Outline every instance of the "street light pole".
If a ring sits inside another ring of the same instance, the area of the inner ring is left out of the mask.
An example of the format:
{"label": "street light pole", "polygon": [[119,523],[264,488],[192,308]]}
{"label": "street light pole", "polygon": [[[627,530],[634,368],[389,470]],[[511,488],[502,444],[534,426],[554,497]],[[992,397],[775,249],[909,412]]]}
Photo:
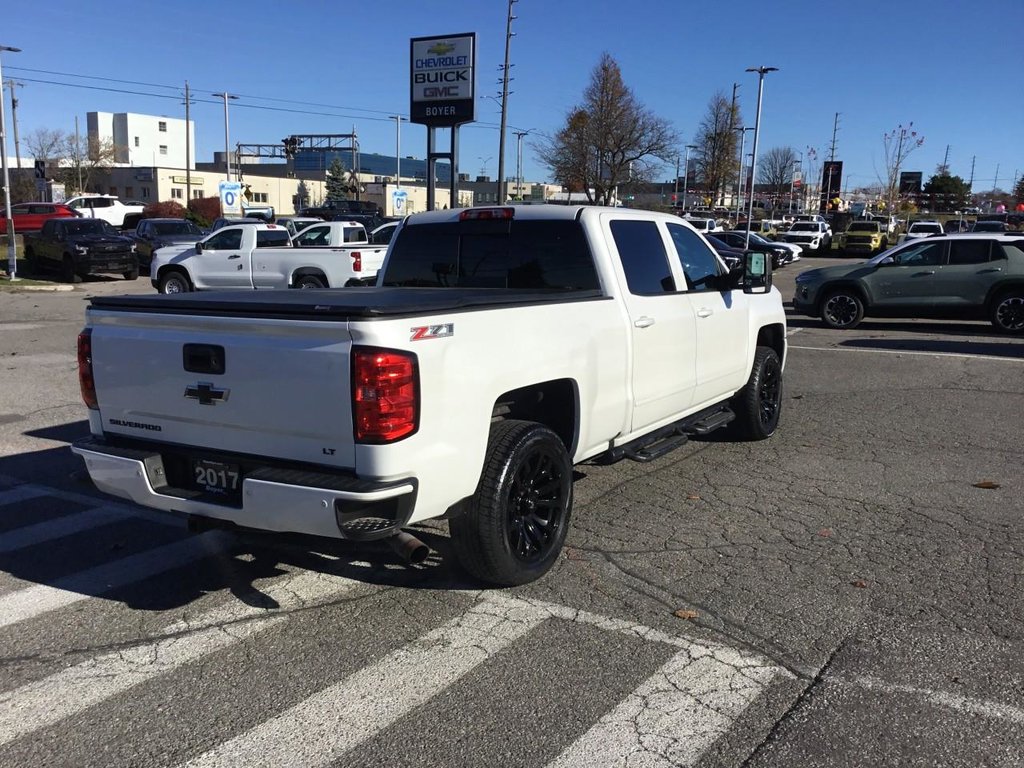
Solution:
{"label": "street light pole", "polygon": [[522,200],[523,173],[522,168],[522,141],[524,137],[530,134],[533,129],[525,131],[515,131],[514,134],[517,138],[517,195]]}
{"label": "street light pole", "polygon": [[398,115],[394,115],[390,117],[396,121],[396,188],[401,190],[400,156],[400,143],[401,129],[400,127],[402,122],[408,122],[408,118]]}
{"label": "street light pole", "polygon": [[226,180],[231,181],[231,170],[229,140],[229,124],[228,99],[237,99],[240,97],[226,92],[212,94],[213,96],[223,98],[224,108],[225,153],[226,173]]}
{"label": "street light pole", "polygon": [[799,165],[802,170],[802,153],[797,152],[800,154],[800,159],[791,164],[791,172],[790,170],[791,179],[789,201],[788,209],[791,214],[793,213],[794,203],[794,188],[795,166]]}
{"label": "street light pole", "polygon": [[[0,158],[2,162],[3,187],[5,202],[6,231],[8,256],[8,278],[12,281],[17,280],[16,272],[17,264],[14,226],[11,203],[11,190],[7,157],[6,132],[2,89],[0,89]],[[22,51],[18,48],[0,45],[0,58],[3,51],[15,53]],[[0,67],[0,83],[2,83],[2,67]]]}
{"label": "street light pole", "polygon": [[691,149],[698,149],[697,145],[685,145],[685,158],[683,182],[683,209],[685,214],[686,209],[687,189],[688,179],[689,157]]}
{"label": "street light pole", "polygon": [[754,138],[751,167],[751,192],[749,197],[747,222],[745,238],[745,249],[749,249],[750,224],[752,219],[754,198],[753,194],[756,175],[757,153],[762,102],[764,75],[770,72],[778,71],[778,68],[761,66],[754,68],[747,68],[746,72],[757,72],[759,76],[757,107],[754,131]]}
{"label": "street light pole", "polygon": [[745,186],[744,171],[744,158],[745,136],[746,132],[754,129],[750,127],[736,126],[733,130],[738,131],[741,137],[739,151],[739,161],[738,178],[736,190],[735,218],[738,226],[743,190]]}

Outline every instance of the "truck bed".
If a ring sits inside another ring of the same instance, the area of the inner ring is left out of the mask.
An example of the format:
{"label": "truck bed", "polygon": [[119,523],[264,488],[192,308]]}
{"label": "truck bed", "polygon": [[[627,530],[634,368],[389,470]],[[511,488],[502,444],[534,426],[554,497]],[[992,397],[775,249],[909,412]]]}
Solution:
{"label": "truck bed", "polygon": [[367,319],[427,315],[480,308],[584,301],[608,298],[599,291],[545,291],[492,288],[423,288],[369,287],[334,290],[302,290],[263,292],[214,292],[162,295],[90,297],[90,305],[99,310],[118,310],[152,313],[245,317],[262,317],[336,321],[349,318]]}

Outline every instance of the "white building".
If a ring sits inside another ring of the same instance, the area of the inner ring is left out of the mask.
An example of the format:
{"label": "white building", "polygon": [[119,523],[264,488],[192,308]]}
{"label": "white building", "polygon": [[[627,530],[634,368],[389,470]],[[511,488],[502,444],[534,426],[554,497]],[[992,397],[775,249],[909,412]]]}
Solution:
{"label": "white building", "polygon": [[186,121],[178,118],[127,113],[87,112],[88,135],[90,146],[98,142],[111,141],[116,149],[116,164],[123,166],[158,166],[180,168],[194,168],[195,142],[194,121],[187,121],[188,138],[192,149],[188,164],[186,157]]}

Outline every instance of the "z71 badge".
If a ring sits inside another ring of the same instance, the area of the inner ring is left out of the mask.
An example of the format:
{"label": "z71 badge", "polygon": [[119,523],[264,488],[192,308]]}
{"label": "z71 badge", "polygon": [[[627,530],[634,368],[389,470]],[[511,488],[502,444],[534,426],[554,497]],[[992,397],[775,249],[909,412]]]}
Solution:
{"label": "z71 badge", "polygon": [[434,339],[439,338],[450,337],[454,335],[454,324],[449,323],[447,324],[431,325],[411,328],[411,341]]}

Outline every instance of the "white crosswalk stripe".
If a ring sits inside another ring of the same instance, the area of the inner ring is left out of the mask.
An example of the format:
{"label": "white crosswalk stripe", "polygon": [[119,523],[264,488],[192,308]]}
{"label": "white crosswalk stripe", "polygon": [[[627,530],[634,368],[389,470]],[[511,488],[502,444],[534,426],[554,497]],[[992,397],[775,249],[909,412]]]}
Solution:
{"label": "white crosswalk stripe", "polygon": [[26,526],[0,534],[0,554],[6,554],[28,547],[55,540],[90,530],[103,525],[132,517],[132,513],[121,505],[95,508]]}
{"label": "white crosswalk stripe", "polygon": [[229,540],[223,532],[211,531],[108,563],[59,579],[53,585],[38,584],[8,593],[0,597],[0,627],[40,616],[49,612],[106,592],[135,583],[155,575],[221,552]]}
{"label": "white crosswalk stripe", "polygon": [[[720,644],[700,642],[632,622],[607,617],[558,604],[492,591],[469,595],[473,604],[453,619],[241,733],[223,735],[224,740],[185,764],[191,768],[234,766],[327,765],[371,739],[445,691],[549,620],[571,622],[670,648],[673,656],[621,701],[609,701],[603,715],[570,744],[568,739],[549,766],[691,766],[731,729],[739,716],[776,680],[791,674],[768,661]],[[263,633],[283,629],[293,609],[327,604],[342,595],[379,592],[387,587],[330,574],[299,570],[276,578],[263,590],[276,608],[254,607],[235,599],[186,621],[178,620],[138,643],[98,655],[0,695],[0,747],[119,697],[132,697],[133,690]],[[44,615],[193,562],[230,551],[231,534],[208,532],[94,567],[47,584],[32,585],[0,596],[0,628]],[[89,530],[137,514],[130,504],[102,504],[88,497],[31,486],[20,486],[0,492],[0,504],[26,502],[43,495],[94,504],[91,508],[0,534],[0,554]]]}
{"label": "white crosswalk stripe", "polygon": [[50,725],[135,686],[236,643],[283,622],[287,617],[280,612],[323,603],[355,588],[359,583],[343,577],[309,572],[301,572],[279,580],[264,593],[279,606],[272,610],[236,602],[220,607],[187,621],[176,622],[163,629],[161,639],[103,655],[64,670],[49,677],[0,695],[0,745]]}
{"label": "white crosswalk stripe", "polygon": [[483,600],[453,620],[272,719],[202,755],[187,765],[196,767],[237,766],[325,765],[402,717],[517,640],[547,618],[546,612],[525,605],[502,606]]}

